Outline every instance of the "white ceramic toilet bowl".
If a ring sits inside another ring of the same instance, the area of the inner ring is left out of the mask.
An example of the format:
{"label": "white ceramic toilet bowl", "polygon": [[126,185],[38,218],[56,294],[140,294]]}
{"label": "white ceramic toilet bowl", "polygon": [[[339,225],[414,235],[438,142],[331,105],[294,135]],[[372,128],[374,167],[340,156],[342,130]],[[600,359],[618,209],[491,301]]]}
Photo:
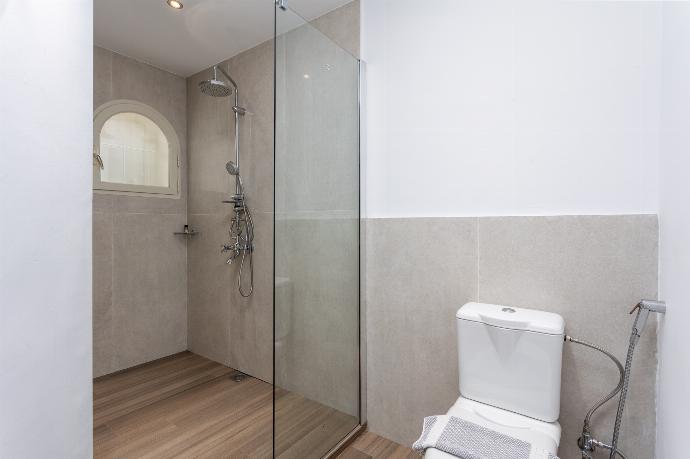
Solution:
{"label": "white ceramic toilet bowl", "polygon": [[[558,422],[549,423],[464,398],[460,397],[447,413],[492,430],[532,444],[530,459],[546,459],[549,453],[556,456],[561,434],[561,428]],[[434,449],[428,449],[425,454],[425,459],[455,459],[456,456]]]}

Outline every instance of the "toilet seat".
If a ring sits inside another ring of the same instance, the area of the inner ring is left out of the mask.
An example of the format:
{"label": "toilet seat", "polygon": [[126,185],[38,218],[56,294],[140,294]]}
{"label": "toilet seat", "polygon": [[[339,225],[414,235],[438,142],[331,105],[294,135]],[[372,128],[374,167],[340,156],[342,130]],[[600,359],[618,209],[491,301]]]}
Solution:
{"label": "toilet seat", "polygon": [[[471,400],[465,398],[461,396],[446,414],[454,416],[529,443],[533,446],[529,459],[545,459],[549,453],[556,456],[561,434],[561,428],[558,422],[548,423]],[[425,454],[425,459],[454,459],[457,457],[436,449],[428,449]]]}

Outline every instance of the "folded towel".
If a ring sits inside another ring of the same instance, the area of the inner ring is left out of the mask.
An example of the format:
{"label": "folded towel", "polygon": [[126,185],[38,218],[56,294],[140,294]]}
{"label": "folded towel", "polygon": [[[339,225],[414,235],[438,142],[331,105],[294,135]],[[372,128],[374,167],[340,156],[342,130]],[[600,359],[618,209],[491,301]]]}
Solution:
{"label": "folded towel", "polygon": [[[456,456],[461,459],[529,459],[532,447],[529,443],[489,429],[454,416],[443,415],[427,417],[424,420],[422,436],[413,444],[413,449],[422,455],[427,448],[434,448]],[[545,459],[559,459],[547,451],[543,451],[537,457]]]}

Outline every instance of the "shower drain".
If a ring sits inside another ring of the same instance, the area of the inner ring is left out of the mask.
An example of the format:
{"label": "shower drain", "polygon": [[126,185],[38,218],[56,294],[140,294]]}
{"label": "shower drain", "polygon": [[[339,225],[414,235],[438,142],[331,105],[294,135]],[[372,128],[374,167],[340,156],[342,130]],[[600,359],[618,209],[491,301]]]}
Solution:
{"label": "shower drain", "polygon": [[230,374],[230,379],[231,379],[235,382],[241,382],[247,378],[247,375],[239,371],[235,371]]}

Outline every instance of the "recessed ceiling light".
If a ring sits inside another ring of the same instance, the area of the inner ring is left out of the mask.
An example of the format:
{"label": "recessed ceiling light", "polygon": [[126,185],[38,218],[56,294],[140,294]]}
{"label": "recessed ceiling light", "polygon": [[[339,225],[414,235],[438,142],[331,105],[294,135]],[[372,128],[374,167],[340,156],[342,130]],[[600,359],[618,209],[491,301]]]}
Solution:
{"label": "recessed ceiling light", "polygon": [[183,8],[183,4],[180,1],[176,0],[166,0],[167,4],[171,7],[178,10]]}

